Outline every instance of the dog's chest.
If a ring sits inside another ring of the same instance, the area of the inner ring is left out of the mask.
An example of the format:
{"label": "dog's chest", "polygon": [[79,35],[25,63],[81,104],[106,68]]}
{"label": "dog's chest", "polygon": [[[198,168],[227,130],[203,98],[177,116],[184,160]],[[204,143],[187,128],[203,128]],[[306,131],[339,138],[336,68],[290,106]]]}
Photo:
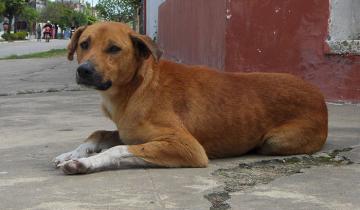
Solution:
{"label": "dog's chest", "polygon": [[102,105],[104,110],[109,116],[112,120],[113,119],[115,112],[115,108],[113,104],[110,100],[110,99],[104,96],[102,96],[103,102],[102,100]]}

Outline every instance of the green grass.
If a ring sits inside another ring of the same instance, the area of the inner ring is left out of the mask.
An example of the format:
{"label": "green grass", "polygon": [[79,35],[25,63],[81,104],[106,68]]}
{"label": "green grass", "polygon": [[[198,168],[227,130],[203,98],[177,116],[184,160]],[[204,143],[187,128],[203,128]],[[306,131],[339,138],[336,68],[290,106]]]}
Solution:
{"label": "green grass", "polygon": [[61,56],[65,56],[67,52],[67,49],[54,49],[47,51],[43,52],[39,52],[35,53],[20,55],[12,55],[2,58],[0,58],[0,60],[13,59],[20,59],[37,58],[45,58]]}

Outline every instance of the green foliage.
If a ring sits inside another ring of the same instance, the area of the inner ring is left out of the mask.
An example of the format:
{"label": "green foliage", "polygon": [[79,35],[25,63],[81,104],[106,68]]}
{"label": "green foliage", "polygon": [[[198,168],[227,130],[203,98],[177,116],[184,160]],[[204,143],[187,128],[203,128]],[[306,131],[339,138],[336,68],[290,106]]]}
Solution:
{"label": "green foliage", "polygon": [[96,8],[99,13],[104,19],[109,20],[117,21],[126,23],[136,21],[135,18],[137,14],[137,10],[140,6],[140,1],[138,0],[120,0],[122,1],[116,0],[99,0],[98,5],[97,3]]}
{"label": "green foliage", "polygon": [[30,28],[32,28],[31,26],[36,23],[39,18],[39,12],[35,9],[29,6],[25,6],[22,12],[19,17],[21,19],[27,21],[29,27],[28,28],[29,31],[33,30]]}
{"label": "green foliage", "polygon": [[15,16],[20,14],[23,10],[26,5],[26,4],[25,0],[3,0],[4,7],[3,10],[2,14],[6,17]]}
{"label": "green foliage", "polygon": [[5,2],[1,1],[0,4],[0,19],[4,13],[5,9]]}
{"label": "green foliage", "polygon": [[84,11],[85,15],[89,16],[93,16],[94,12],[92,8],[90,3],[86,2],[85,5]]}
{"label": "green foliage", "polygon": [[74,11],[72,13],[72,25],[77,27],[82,25],[86,25],[88,22],[88,20],[86,15],[80,12]]}
{"label": "green foliage", "polygon": [[47,7],[43,9],[40,15],[40,21],[45,22],[49,21],[57,24],[62,28],[73,26],[79,27],[78,26],[89,24],[88,23],[88,17],[83,13],[76,11],[75,11],[69,6],[65,4],[63,4],[59,2],[48,2]]}
{"label": "green foliage", "polygon": [[0,4],[0,22],[3,22],[3,14],[5,10],[5,3],[1,1]]}
{"label": "green foliage", "polygon": [[[16,16],[20,15],[24,9],[24,8],[26,5],[26,4],[25,0],[2,0],[2,1],[5,6],[5,7],[3,10],[2,14],[9,19],[9,22],[12,22],[13,18]],[[11,29],[12,28],[9,28],[8,33],[10,33]],[[11,27],[11,24],[8,26]]]}
{"label": "green foliage", "polygon": [[28,35],[28,33],[23,31],[19,32],[16,32],[15,34],[16,40],[25,40],[27,35]]}
{"label": "green foliage", "polygon": [[[0,0],[0,23],[2,20],[2,16],[7,17],[11,23],[14,18],[14,17],[18,17],[22,20],[28,21],[29,25],[33,25],[31,24],[36,21],[39,15],[37,11],[33,8],[29,6],[26,0]],[[11,29],[7,30],[10,34]],[[8,26],[11,27],[11,25]]]}
{"label": "green foliage", "polygon": [[88,23],[86,24],[90,25],[96,22],[97,22],[97,20],[95,16],[94,15],[94,11],[95,9],[91,7],[91,6],[87,1],[85,5],[84,13],[86,16]]}
{"label": "green foliage", "polygon": [[64,5],[59,2],[49,2],[51,1],[47,2],[47,6],[41,11],[40,18],[41,22],[45,22],[50,21],[53,23],[56,23],[60,25],[60,27],[63,27],[65,25],[67,25],[68,19],[68,13],[70,13],[70,8],[68,8]]}
{"label": "green foliage", "polygon": [[22,19],[27,21],[31,23],[36,22],[40,15],[37,11],[37,10],[29,6],[25,6],[22,12],[19,17]]}
{"label": "green foliage", "polygon": [[16,40],[16,38],[15,34],[11,33],[4,33],[4,35],[3,33],[1,37],[5,40],[8,41],[12,41]]}
{"label": "green foliage", "polygon": [[96,17],[92,16],[87,16],[88,23],[86,24],[90,25],[96,22],[97,22],[97,21]]}
{"label": "green foliage", "polygon": [[6,40],[7,41],[21,40],[25,40],[26,36],[28,35],[27,32],[17,32],[15,33],[4,33],[2,36],[2,38]]}

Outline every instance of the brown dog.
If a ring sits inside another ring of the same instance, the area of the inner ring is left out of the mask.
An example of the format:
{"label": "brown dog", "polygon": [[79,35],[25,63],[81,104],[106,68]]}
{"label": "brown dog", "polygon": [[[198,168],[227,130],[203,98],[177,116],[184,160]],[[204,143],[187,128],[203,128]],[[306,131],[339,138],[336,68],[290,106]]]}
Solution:
{"label": "brown dog", "polygon": [[79,28],[74,34],[68,48],[68,57],[71,61],[75,52],[80,65],[77,70],[77,83],[98,89],[103,99],[103,112],[117,125],[118,131],[96,131],[81,145],[73,151],[61,155],[55,158],[55,163],[67,174],[87,173],[107,169],[153,166],[162,167],[206,167],[210,158],[238,156],[253,150],[261,154],[274,155],[310,154],[320,150],[327,138],[327,109],[322,95],[317,88],[288,74],[250,73],[223,73],[203,67],[183,65],[160,59],[160,53],[156,45],[148,37],[135,33],[125,24],[110,22]]}

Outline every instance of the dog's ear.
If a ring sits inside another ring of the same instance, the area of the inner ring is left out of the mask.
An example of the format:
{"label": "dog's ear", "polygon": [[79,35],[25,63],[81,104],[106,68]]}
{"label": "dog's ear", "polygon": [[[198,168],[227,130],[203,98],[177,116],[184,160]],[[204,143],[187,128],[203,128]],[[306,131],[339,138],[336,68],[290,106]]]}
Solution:
{"label": "dog's ear", "polygon": [[80,27],[76,30],[72,36],[71,40],[67,47],[68,51],[68,52],[67,56],[68,60],[73,60],[74,54],[76,50],[78,43],[79,38],[82,33],[86,28],[86,26],[82,26]]}
{"label": "dog's ear", "polygon": [[136,51],[137,55],[145,59],[146,59],[151,55],[153,56],[156,62],[158,62],[159,61],[162,54],[158,47],[150,37],[143,35],[142,35],[135,33],[130,33],[130,38]]}

